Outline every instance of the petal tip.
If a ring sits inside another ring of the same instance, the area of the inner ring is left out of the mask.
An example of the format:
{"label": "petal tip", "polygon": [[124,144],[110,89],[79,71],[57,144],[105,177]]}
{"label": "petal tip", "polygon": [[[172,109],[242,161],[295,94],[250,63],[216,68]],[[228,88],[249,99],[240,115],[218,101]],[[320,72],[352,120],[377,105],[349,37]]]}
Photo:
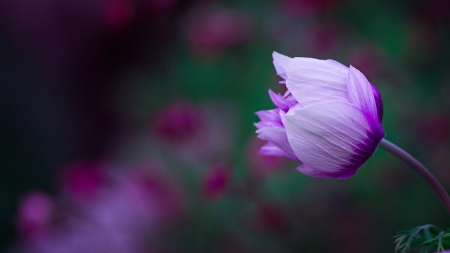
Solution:
{"label": "petal tip", "polygon": [[288,64],[290,60],[291,60],[293,59],[289,57],[274,51],[272,54],[273,60],[274,62],[278,62],[282,64],[283,65],[287,63]]}
{"label": "petal tip", "polygon": [[276,71],[278,75],[285,79],[287,78],[286,74],[286,70],[288,66],[292,59],[292,58],[286,56],[278,53],[274,51],[272,54],[273,59],[273,63],[275,67]]}

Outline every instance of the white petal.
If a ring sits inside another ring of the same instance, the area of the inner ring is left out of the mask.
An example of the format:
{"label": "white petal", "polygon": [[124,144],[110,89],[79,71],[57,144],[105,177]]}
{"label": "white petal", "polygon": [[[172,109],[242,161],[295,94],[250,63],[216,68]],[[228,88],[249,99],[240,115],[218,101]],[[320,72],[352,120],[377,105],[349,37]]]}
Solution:
{"label": "white petal", "polygon": [[[304,163],[298,169],[306,174],[313,176],[343,178],[352,176],[356,171],[373,153],[384,134],[379,125],[372,126],[357,107],[347,102],[337,101],[319,103],[305,107],[296,106],[290,109],[283,119],[289,143],[298,159]],[[375,130],[376,134],[372,134]]]}
{"label": "white petal", "polygon": [[348,74],[348,86],[347,86],[349,101],[353,104],[360,108],[360,110],[374,118],[378,120],[377,107],[374,95],[374,91],[372,86],[363,74],[358,70],[352,66],[350,66]]}
{"label": "white petal", "polygon": [[272,56],[273,58],[273,63],[275,68],[278,75],[285,79],[286,79],[286,71],[287,67],[291,61],[292,59],[292,58],[285,56],[276,52],[273,52]]}
{"label": "white petal", "polygon": [[258,138],[269,141],[271,143],[279,148],[285,152],[287,157],[292,159],[294,160],[298,160],[298,159],[295,155],[290,145],[286,135],[286,131],[284,128],[278,127],[266,127],[268,128],[263,128],[256,131],[257,135],[258,133]]}
{"label": "white petal", "polygon": [[337,100],[348,101],[347,88],[348,68],[338,62],[331,60],[321,60],[310,58],[295,57],[290,63],[287,68],[287,80],[286,84],[288,89],[299,103],[304,106],[320,102]]}

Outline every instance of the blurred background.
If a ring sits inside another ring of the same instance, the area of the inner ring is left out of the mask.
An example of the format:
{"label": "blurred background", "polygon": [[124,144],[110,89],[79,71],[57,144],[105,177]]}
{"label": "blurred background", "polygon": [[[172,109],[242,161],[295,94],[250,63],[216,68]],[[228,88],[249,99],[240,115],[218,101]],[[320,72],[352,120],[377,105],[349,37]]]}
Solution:
{"label": "blurred background", "polygon": [[450,2],[445,0],[374,1],[338,0],[77,0],[2,0],[0,6],[0,247],[3,252],[69,253],[76,252],[140,253],[213,252],[394,252],[393,236],[398,231],[429,223],[445,229],[450,226],[445,210],[430,188],[411,170],[383,150],[378,150],[353,178],[344,180],[310,178],[296,171],[296,164],[284,158],[259,156],[257,151],[263,143],[256,138],[253,123],[259,121],[254,112],[274,108],[267,93],[268,89],[282,93],[272,62],[271,54],[274,50],[285,55],[332,59],[359,68],[380,91],[385,105],[384,126],[388,139],[398,144],[420,160],[450,189],[450,38]]}

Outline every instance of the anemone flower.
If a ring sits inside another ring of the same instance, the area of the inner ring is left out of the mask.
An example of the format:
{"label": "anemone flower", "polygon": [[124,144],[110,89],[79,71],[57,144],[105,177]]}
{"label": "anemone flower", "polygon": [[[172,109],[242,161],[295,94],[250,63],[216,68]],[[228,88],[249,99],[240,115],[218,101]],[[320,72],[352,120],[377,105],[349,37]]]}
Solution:
{"label": "anemone flower", "polygon": [[322,60],[300,57],[292,58],[273,52],[274,65],[278,75],[283,78],[288,90],[284,95],[276,94],[269,89],[270,98],[277,108],[272,110],[260,111],[256,113],[262,121],[256,123],[258,137],[269,142],[259,150],[261,154],[285,156],[303,163],[296,168],[304,174],[315,177],[347,178],[353,176],[356,172],[373,154],[385,134],[381,124],[383,112],[383,106],[379,92],[365,77],[361,72],[352,66],[347,67],[333,60]]}

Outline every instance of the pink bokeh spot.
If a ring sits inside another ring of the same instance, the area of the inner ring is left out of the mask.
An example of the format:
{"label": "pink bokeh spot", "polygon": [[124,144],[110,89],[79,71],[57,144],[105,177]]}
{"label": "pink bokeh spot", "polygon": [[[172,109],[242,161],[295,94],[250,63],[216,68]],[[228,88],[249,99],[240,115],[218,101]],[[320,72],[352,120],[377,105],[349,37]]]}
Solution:
{"label": "pink bokeh spot", "polygon": [[201,114],[199,110],[192,104],[188,102],[184,101],[176,101],[161,110],[157,113],[154,122],[153,127],[156,134],[161,138],[170,141],[174,142],[178,142],[189,138],[196,134],[200,130],[203,125],[203,119]]}
{"label": "pink bokeh spot", "polygon": [[242,11],[228,10],[222,10],[218,11],[203,11],[193,12],[187,21],[186,34],[188,44],[193,54],[201,58],[207,58],[212,59],[216,58],[227,48],[231,46],[246,42],[250,38],[252,27],[252,23],[248,14]]}
{"label": "pink bokeh spot", "polygon": [[130,1],[126,0],[105,0],[102,9],[102,14],[104,23],[109,30],[114,32],[118,32],[123,30],[129,26],[133,18],[133,10]]}
{"label": "pink bokeh spot", "polygon": [[105,170],[101,164],[90,161],[85,162],[75,163],[67,166],[64,170],[62,175],[61,184],[63,191],[76,201],[82,201],[89,200],[93,198],[98,194],[102,187],[106,182],[106,174]]}
{"label": "pink bokeh spot", "polygon": [[55,208],[55,205],[52,199],[47,195],[41,192],[35,191],[26,194],[20,199],[19,206],[16,219],[17,219],[17,228],[20,235],[26,240],[32,242],[36,242],[36,241],[44,238],[49,228],[49,224]]}
{"label": "pink bokeh spot", "polygon": [[216,200],[220,198],[225,193],[228,188],[231,178],[231,174],[232,170],[230,166],[221,163],[212,166],[207,173],[204,179],[203,184],[203,189],[204,195],[207,200]]}
{"label": "pink bokeh spot", "polygon": [[188,163],[194,163],[207,160],[211,161],[229,152],[235,135],[236,128],[235,121],[234,104],[230,103],[216,102],[204,102],[201,104],[195,104],[186,100],[175,100],[159,110],[150,119],[150,127],[152,135],[160,147],[165,148]]}
{"label": "pink bokeh spot", "polygon": [[138,170],[133,172],[129,176],[129,195],[135,202],[137,206],[139,206],[157,218],[174,218],[182,216],[186,205],[185,197],[181,185],[177,184],[170,179],[168,177],[158,173],[149,173]]}

